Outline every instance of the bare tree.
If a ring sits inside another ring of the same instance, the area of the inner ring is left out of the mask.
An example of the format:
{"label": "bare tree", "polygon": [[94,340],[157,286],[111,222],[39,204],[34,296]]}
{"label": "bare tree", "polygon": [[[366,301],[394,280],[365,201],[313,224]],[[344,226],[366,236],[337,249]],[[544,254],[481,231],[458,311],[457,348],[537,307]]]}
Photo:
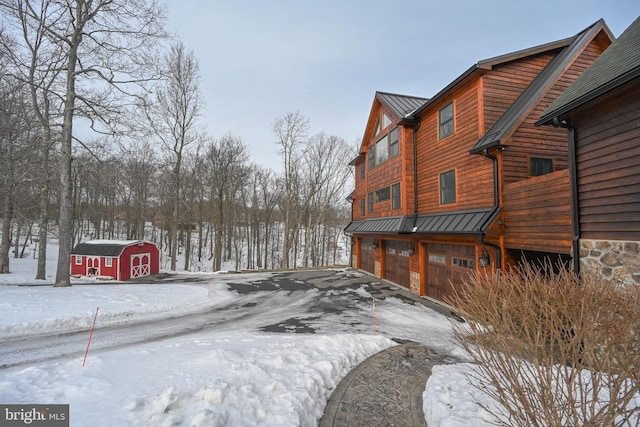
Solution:
{"label": "bare tree", "polygon": [[298,112],[288,113],[283,117],[276,118],[273,124],[273,131],[276,135],[282,157],[284,169],[284,185],[285,197],[283,209],[284,213],[284,234],[281,267],[288,268],[291,249],[297,233],[298,227],[297,214],[299,206],[299,188],[300,161],[310,126],[310,120]]}
{"label": "bare tree", "polygon": [[209,144],[206,156],[209,167],[209,182],[211,186],[211,195],[210,199],[214,207],[213,212],[214,243],[213,254],[214,262],[213,267],[214,271],[221,269],[223,250],[225,241],[230,242],[233,235],[233,227],[235,220],[234,212],[236,200],[236,196],[241,187],[245,184],[249,169],[247,148],[240,138],[230,135],[226,135],[219,140]]}
{"label": "bare tree", "polygon": [[203,106],[200,90],[199,64],[193,53],[187,49],[181,42],[177,42],[172,45],[166,60],[167,67],[164,81],[157,89],[155,98],[151,101],[147,100],[143,106],[155,135],[172,157],[173,180],[172,185],[172,211],[170,225],[171,249],[171,270],[176,270],[177,246],[177,237],[179,224],[181,176],[183,156],[187,147],[199,139],[202,134],[197,121]]}
{"label": "bare tree", "polygon": [[[336,136],[328,136],[322,132],[310,138],[303,155],[304,173],[302,180],[301,197],[304,215],[300,218],[305,224],[303,259],[304,266],[309,266],[309,260],[314,267],[319,263],[319,255],[323,250],[327,240],[323,238],[316,239],[322,246],[311,244],[317,229],[326,219],[325,215],[329,209],[338,205],[346,197],[345,186],[352,173],[352,169],[348,164],[355,151],[345,140]],[[320,231],[324,234],[324,230]]]}
{"label": "bare tree", "polygon": [[[156,63],[153,53],[157,48],[159,39],[166,36],[162,26],[164,19],[163,9],[153,0],[1,0],[0,8],[10,20],[24,13],[33,25],[41,26],[51,44],[61,51],[64,59],[64,71],[60,83],[62,88],[56,91],[62,106],[63,113],[60,152],[60,183],[59,250],[55,286],[69,286],[70,254],[73,234],[71,169],[74,137],[73,126],[75,117],[82,116],[89,120],[90,127],[96,131],[111,132],[117,123],[115,119],[120,111],[120,103],[116,101],[123,95],[131,95],[140,84],[150,79]],[[40,14],[45,8],[48,14]]]}
{"label": "bare tree", "polygon": [[63,51],[47,37],[46,21],[51,9],[55,9],[50,2],[42,2],[35,8],[28,2],[11,2],[1,1],[0,6],[10,17],[15,26],[15,38],[3,37],[1,43],[9,60],[14,66],[14,77],[26,85],[30,94],[31,107],[40,128],[39,151],[39,200],[38,239],[39,243],[36,279],[44,279],[46,275],[46,258],[49,198],[49,152],[53,144],[52,139],[54,122],[59,104],[55,102],[54,93],[58,79],[63,68]]}

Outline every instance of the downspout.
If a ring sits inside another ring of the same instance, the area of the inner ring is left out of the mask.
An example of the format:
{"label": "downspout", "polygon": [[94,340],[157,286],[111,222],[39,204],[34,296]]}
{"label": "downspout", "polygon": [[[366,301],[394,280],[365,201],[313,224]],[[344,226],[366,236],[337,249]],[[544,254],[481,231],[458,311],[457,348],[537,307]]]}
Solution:
{"label": "downspout", "polygon": [[552,123],[554,127],[560,127],[568,130],[568,145],[569,165],[572,211],[572,221],[573,225],[572,236],[573,266],[573,270],[576,275],[580,275],[580,258],[579,241],[580,237],[579,206],[577,176],[576,144],[575,133],[575,128],[565,120],[561,120],[556,116]]}
{"label": "downspout", "polygon": [[[497,157],[489,153],[488,149],[486,148],[482,150],[482,154],[486,157],[492,160],[493,164],[494,197],[494,206],[492,211],[489,217],[490,220],[500,208],[499,203],[499,186],[498,181],[499,177],[498,170],[498,161]],[[481,234],[479,240],[481,244],[490,246],[496,249],[496,269],[501,271],[502,255],[500,246],[496,244],[490,242],[486,242],[484,239],[485,232],[481,231]],[[481,230],[485,228],[483,227],[489,224],[486,223],[482,226]]]}

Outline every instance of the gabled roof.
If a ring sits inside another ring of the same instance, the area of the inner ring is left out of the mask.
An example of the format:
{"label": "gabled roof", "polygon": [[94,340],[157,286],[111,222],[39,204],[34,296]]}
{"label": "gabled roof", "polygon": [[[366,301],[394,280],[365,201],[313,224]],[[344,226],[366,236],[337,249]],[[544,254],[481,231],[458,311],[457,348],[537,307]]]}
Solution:
{"label": "gabled roof", "polygon": [[573,37],[560,40],[524,49],[479,61],[464,72],[416,110],[412,115],[416,117],[430,105],[438,100],[464,80],[475,72],[481,70],[490,70],[494,67],[505,63],[535,55],[555,50],[564,48],[569,45]]}
{"label": "gabled roof", "polygon": [[126,247],[138,244],[145,244],[146,242],[139,240],[94,240],[80,243],[71,251],[71,255],[83,255],[106,256],[117,257],[123,252]]}
{"label": "gabled roof", "polygon": [[619,86],[631,80],[640,76],[640,16],[624,31],[622,35],[609,46],[576,81],[551,104],[536,123],[536,125],[548,124],[555,118],[570,111]]}
{"label": "gabled roof", "polygon": [[426,102],[428,101],[428,98],[397,94],[377,91],[376,94],[376,98],[393,111],[396,116],[400,118],[404,118],[409,116],[417,109]]}
{"label": "gabled roof", "polygon": [[526,89],[522,92],[505,112],[473,147],[469,153],[478,153],[485,149],[498,146],[504,138],[509,136],[522,121],[526,115],[540,100],[544,96],[548,89],[564,72],[574,59],[576,55],[586,47],[601,30],[605,30],[610,34],[605,22],[601,19],[595,23],[571,38],[569,44],[536,76]]}

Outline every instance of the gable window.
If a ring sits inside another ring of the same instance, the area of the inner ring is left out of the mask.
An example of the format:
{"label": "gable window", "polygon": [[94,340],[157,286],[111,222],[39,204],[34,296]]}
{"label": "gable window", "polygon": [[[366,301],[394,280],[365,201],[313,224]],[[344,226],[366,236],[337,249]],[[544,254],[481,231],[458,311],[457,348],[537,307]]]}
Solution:
{"label": "gable window", "polygon": [[389,134],[389,143],[390,149],[389,158],[393,158],[397,156],[399,152],[399,141],[398,132],[399,134],[398,128],[394,128]]}
{"label": "gable window", "polygon": [[548,174],[553,172],[553,159],[549,158],[544,158],[530,157],[530,176],[539,176]]}
{"label": "gable window", "polygon": [[387,127],[392,124],[392,122],[390,118],[384,113],[382,113],[382,128],[380,129],[383,129]]}
{"label": "gable window", "polygon": [[375,191],[375,203],[379,202],[386,201],[390,199],[390,187],[384,187]]}
{"label": "gable window", "polygon": [[438,114],[439,132],[439,139],[442,139],[454,133],[454,110],[453,101],[444,107],[440,109]]}
{"label": "gable window", "polygon": [[111,257],[105,257],[105,267],[112,267],[112,262],[113,258]]}
{"label": "gable window", "polygon": [[361,163],[360,164],[360,178],[361,180],[365,178],[365,163],[363,162]]}
{"label": "gable window", "polygon": [[373,169],[375,166],[375,145],[371,145],[373,146],[369,147],[367,157],[368,155],[368,166],[369,170]]}
{"label": "gable window", "polygon": [[455,170],[451,170],[440,174],[440,203],[445,204],[456,203],[456,188]]}
{"label": "gable window", "polygon": [[76,255],[75,258],[75,265],[82,265],[82,256],[80,255]]}
{"label": "gable window", "polygon": [[374,199],[372,191],[371,193],[368,193],[367,201],[368,203],[368,213],[373,213],[374,209]]}
{"label": "gable window", "polygon": [[374,128],[372,134],[374,138],[376,136],[380,133],[381,129],[380,124],[380,120],[379,116],[376,120]]}
{"label": "gable window", "polygon": [[400,207],[400,183],[396,183],[391,186],[392,209],[399,209]]}
{"label": "gable window", "polygon": [[375,144],[376,162],[375,161],[376,166],[388,160],[389,154],[388,136],[386,136],[380,140]]}
{"label": "gable window", "polygon": [[365,200],[363,197],[360,201],[360,215],[363,216],[365,215]]}

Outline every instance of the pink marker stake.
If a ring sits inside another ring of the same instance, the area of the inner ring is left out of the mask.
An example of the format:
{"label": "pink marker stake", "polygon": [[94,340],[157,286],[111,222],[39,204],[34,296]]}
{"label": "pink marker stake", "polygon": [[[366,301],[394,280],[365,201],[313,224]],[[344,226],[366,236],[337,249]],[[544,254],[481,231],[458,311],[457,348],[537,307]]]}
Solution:
{"label": "pink marker stake", "polygon": [[84,357],[82,365],[84,367],[85,365],[92,338],[93,333],[95,328],[99,307],[97,307],[94,319],[90,333],[87,346]]}

